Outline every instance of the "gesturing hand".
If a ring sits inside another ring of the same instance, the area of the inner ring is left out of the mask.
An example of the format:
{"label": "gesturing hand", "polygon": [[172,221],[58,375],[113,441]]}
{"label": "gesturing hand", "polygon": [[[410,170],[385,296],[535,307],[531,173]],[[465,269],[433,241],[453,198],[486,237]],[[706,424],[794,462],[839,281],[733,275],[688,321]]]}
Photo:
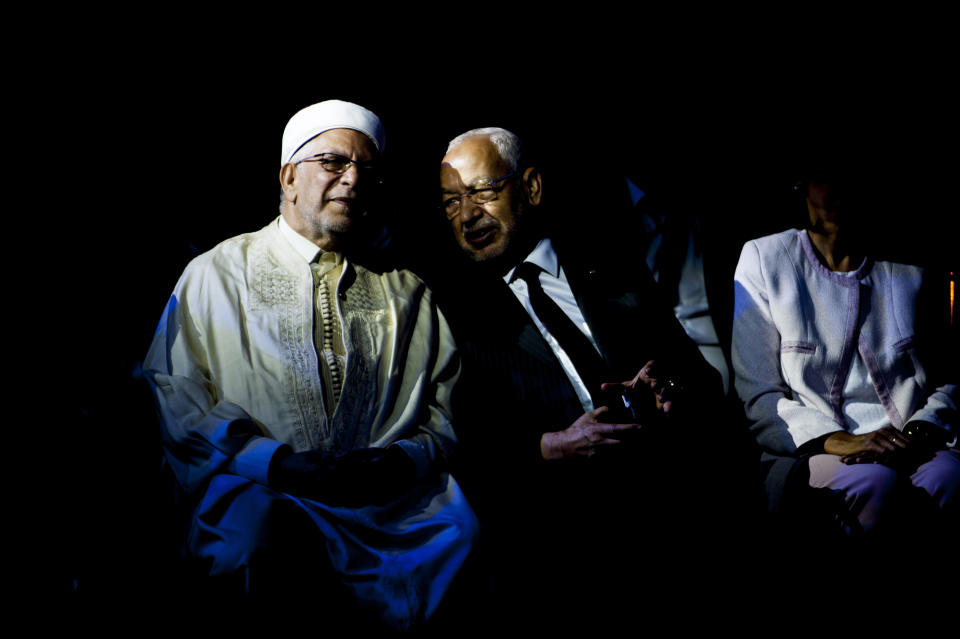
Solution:
{"label": "gesturing hand", "polygon": [[573,424],[561,431],[544,433],[541,438],[541,453],[544,459],[551,460],[582,458],[590,458],[606,447],[615,446],[621,443],[617,435],[641,429],[640,424],[603,423],[598,421],[599,417],[609,410],[607,406],[601,406],[580,416]]}
{"label": "gesturing hand", "polygon": [[664,374],[654,360],[649,360],[640,370],[632,380],[616,383],[605,383],[600,386],[602,391],[614,390],[619,388],[637,391],[644,388],[649,388],[653,395],[653,399],[658,410],[668,415],[675,408],[675,404],[681,393],[681,387],[675,380]]}

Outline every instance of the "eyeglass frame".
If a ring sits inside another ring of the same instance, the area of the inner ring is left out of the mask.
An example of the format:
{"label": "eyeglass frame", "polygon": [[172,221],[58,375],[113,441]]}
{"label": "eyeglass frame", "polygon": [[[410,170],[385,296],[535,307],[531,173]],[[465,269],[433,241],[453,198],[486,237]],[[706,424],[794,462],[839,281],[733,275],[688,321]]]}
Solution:
{"label": "eyeglass frame", "polygon": [[[376,162],[369,162],[362,164],[359,161],[350,159],[342,155],[330,152],[323,152],[298,160],[292,164],[296,166],[304,162],[318,162],[323,169],[328,172],[333,174],[342,175],[349,171],[351,167],[356,167],[358,172],[365,175],[373,174],[378,183],[382,182],[382,176],[380,172],[380,168]],[[330,169],[324,164],[325,156],[331,156],[343,160],[346,164],[342,170],[338,171]]]}
{"label": "eyeglass frame", "polygon": [[[495,201],[498,199],[500,193],[512,179],[519,177],[519,173],[516,170],[501,177],[491,181],[482,187],[471,187],[467,192],[459,194],[453,197],[443,199],[438,207],[446,216],[448,221],[453,219],[462,211],[462,198],[467,197],[476,204],[483,204]],[[497,196],[485,202],[479,202],[473,199],[476,195],[485,191],[493,191]],[[450,213],[446,211],[446,205],[454,200],[457,200],[457,207],[454,213]]]}

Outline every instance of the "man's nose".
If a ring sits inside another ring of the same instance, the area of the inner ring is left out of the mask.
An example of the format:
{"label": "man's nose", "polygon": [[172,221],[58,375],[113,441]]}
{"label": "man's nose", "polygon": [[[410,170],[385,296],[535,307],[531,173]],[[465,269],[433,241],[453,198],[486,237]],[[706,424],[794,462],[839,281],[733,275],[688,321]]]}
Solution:
{"label": "man's nose", "polygon": [[484,210],[480,204],[474,202],[468,197],[463,196],[460,201],[460,208],[458,215],[463,225],[475,221],[483,215]]}
{"label": "man's nose", "polygon": [[360,179],[361,174],[356,163],[351,163],[345,171],[340,174],[340,183],[356,187]]}

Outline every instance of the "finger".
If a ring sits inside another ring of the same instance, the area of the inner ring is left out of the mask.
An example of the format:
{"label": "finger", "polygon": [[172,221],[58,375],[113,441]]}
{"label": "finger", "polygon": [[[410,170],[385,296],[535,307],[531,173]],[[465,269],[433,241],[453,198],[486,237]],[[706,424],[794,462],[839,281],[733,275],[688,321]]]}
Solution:
{"label": "finger", "polygon": [[872,439],[868,445],[867,450],[877,455],[881,455],[896,450],[895,446],[885,439]]}
{"label": "finger", "polygon": [[640,370],[635,378],[635,381],[641,382],[646,385],[648,385],[656,379],[656,366],[654,360],[649,360]]}
{"label": "finger", "polygon": [[908,442],[904,438],[898,437],[893,437],[890,441],[894,447],[894,451],[899,450],[905,450],[908,446]]}
{"label": "finger", "polygon": [[882,433],[878,431],[870,434],[864,442],[865,446],[865,450],[878,454],[882,454],[896,450],[896,446]]}
{"label": "finger", "polygon": [[635,386],[634,381],[626,381],[624,382],[612,382],[602,383],[600,388],[602,392],[603,391],[619,389],[632,388]]}
{"label": "finger", "polygon": [[586,442],[575,447],[571,454],[574,456],[585,457],[591,457],[597,454],[599,450],[622,443],[617,440],[611,439],[601,439],[595,442]]}
{"label": "finger", "polygon": [[[584,458],[592,458],[595,456],[602,454],[603,451],[608,450],[612,451],[607,444],[594,446],[580,450],[576,454],[576,456]],[[609,443],[615,445],[620,445],[621,442],[614,440]]]}
{"label": "finger", "polygon": [[667,376],[662,378],[662,389],[660,393],[664,400],[676,399],[678,397],[683,395],[683,386],[677,379]]}
{"label": "finger", "polygon": [[610,410],[608,406],[600,406],[590,411],[586,414],[592,417],[592,421],[596,421],[596,418]]}
{"label": "finger", "polygon": [[602,423],[596,425],[594,431],[603,434],[607,434],[632,430],[637,430],[643,427],[642,425],[633,423]]}
{"label": "finger", "polygon": [[878,440],[885,450],[885,452],[895,452],[901,450],[907,446],[905,440],[892,433],[883,433],[878,438]]}
{"label": "finger", "polygon": [[618,445],[622,444],[622,441],[618,439],[604,437],[591,442],[591,447],[604,447],[614,445]]}
{"label": "finger", "polygon": [[880,433],[889,438],[892,443],[900,448],[905,448],[914,440],[913,436],[903,432],[892,426],[888,426],[880,431]]}
{"label": "finger", "polygon": [[911,442],[910,438],[898,431],[890,434],[890,440],[893,445],[898,449],[906,449]]}

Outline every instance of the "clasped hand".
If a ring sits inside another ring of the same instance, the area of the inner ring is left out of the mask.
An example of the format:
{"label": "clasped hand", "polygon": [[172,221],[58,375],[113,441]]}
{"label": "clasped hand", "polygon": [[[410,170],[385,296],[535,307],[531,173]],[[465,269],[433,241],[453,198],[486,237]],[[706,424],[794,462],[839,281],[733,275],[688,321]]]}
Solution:
{"label": "clasped hand", "polygon": [[389,502],[412,489],[417,480],[415,463],[399,446],[393,445],[386,448],[364,448],[343,452],[309,451],[278,456],[271,464],[268,481],[271,487],[278,491],[324,502],[330,505],[355,507]]}
{"label": "clasped hand", "polygon": [[907,463],[913,467],[921,461],[921,456],[929,449],[925,442],[919,441],[917,437],[901,431],[891,425],[876,431],[859,435],[842,432],[833,433],[824,442],[824,451],[841,457],[841,461],[846,464],[877,463],[893,466]]}

